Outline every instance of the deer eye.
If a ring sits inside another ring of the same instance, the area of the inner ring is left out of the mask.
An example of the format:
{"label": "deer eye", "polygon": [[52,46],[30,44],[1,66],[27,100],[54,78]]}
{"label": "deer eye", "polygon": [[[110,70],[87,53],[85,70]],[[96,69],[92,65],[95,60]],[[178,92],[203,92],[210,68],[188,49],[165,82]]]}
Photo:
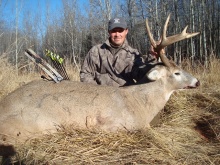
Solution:
{"label": "deer eye", "polygon": [[178,72],[176,72],[175,75],[180,75],[180,73]]}

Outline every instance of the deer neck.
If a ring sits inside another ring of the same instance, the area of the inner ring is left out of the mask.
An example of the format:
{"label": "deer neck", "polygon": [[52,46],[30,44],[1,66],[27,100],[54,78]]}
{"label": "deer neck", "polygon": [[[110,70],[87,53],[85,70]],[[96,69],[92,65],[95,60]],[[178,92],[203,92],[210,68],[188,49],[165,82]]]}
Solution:
{"label": "deer neck", "polygon": [[171,95],[173,91],[169,91],[165,88],[166,84],[165,84],[161,81],[155,81],[157,82],[152,82],[144,84],[131,86],[125,88],[127,101],[129,105],[130,111],[132,111],[135,115],[137,119],[135,119],[140,121],[140,123],[145,123],[147,127],[148,125],[153,119],[163,108],[167,102]]}

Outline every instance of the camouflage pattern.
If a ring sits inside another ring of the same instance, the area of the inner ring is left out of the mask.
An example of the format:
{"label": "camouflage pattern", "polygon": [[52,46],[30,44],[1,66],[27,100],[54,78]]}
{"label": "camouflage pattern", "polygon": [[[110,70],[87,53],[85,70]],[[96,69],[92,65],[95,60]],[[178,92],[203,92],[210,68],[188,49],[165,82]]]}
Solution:
{"label": "camouflage pattern", "polygon": [[140,72],[139,66],[145,65],[142,57],[138,51],[129,46],[126,39],[124,43],[121,47],[117,48],[113,47],[108,40],[104,44],[100,44],[95,46],[90,50],[85,58],[80,74],[80,81],[95,84],[105,85],[116,86],[130,85],[141,79],[144,76]]}

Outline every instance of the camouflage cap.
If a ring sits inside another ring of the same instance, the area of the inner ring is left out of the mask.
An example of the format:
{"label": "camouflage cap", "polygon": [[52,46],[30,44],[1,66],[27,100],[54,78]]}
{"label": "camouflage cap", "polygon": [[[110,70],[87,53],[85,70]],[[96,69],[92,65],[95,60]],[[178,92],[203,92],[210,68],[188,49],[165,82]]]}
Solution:
{"label": "camouflage cap", "polygon": [[113,18],[109,20],[108,29],[109,31],[117,27],[120,28],[127,29],[127,24],[124,18],[118,17],[114,17],[116,18]]}

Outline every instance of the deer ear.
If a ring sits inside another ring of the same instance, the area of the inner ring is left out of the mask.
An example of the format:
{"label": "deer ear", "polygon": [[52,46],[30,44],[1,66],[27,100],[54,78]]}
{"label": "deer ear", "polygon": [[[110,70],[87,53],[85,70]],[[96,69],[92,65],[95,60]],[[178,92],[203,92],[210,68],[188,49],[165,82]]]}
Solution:
{"label": "deer ear", "polygon": [[148,79],[152,80],[150,81],[155,81],[161,78],[161,72],[159,70],[155,69],[151,69],[148,73],[147,75]]}

